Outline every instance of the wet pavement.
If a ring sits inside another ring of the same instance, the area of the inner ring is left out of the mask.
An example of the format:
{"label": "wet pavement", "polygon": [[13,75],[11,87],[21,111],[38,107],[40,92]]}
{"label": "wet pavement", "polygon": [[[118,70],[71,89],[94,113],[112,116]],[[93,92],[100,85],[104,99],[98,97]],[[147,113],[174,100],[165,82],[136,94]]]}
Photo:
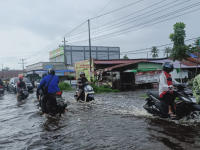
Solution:
{"label": "wet pavement", "polygon": [[4,97],[0,98],[0,149],[16,150],[17,149],[28,149],[66,150],[83,150],[103,149],[114,150],[118,149],[129,150],[129,149],[140,150],[146,149],[163,150],[173,149],[174,150],[185,149],[189,150],[200,149],[200,124],[190,124],[170,121],[156,118],[146,113],[146,112],[142,107],[145,102],[143,98],[138,97],[145,94],[145,90],[139,90],[132,92],[115,93],[103,94],[95,94],[96,102],[91,104],[79,103],[76,102],[73,97],[73,92],[64,93],[63,97],[68,99],[68,111],[64,117],[47,117],[49,118],[41,117],[38,111],[37,106],[35,93],[29,95],[27,100],[20,102],[17,101],[13,93],[5,93]]}

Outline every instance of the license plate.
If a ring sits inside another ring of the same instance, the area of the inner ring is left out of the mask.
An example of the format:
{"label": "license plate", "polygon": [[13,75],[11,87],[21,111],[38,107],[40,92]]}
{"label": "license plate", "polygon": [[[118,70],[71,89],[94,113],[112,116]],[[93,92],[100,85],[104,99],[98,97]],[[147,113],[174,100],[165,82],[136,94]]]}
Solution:
{"label": "license plate", "polygon": [[94,95],[89,95],[89,97],[94,97]]}

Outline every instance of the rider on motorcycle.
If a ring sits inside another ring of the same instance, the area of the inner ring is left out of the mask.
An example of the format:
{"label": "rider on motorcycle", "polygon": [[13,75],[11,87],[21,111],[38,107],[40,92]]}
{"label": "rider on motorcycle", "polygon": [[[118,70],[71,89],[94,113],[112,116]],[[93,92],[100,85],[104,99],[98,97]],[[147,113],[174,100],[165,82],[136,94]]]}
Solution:
{"label": "rider on motorcycle", "polygon": [[79,86],[79,90],[77,94],[78,96],[76,100],[80,100],[79,99],[84,90],[84,85],[86,82],[93,83],[89,81],[88,81],[86,77],[85,78],[85,73],[84,72],[80,72],[79,76],[80,74],[80,78],[78,78],[77,85]]}
{"label": "rider on motorcycle", "polygon": [[17,83],[17,99],[19,95],[19,94],[21,90],[21,89],[26,88],[26,85],[24,81],[23,80],[23,76],[19,76],[19,81]]}
{"label": "rider on motorcycle", "polygon": [[[43,86],[42,89],[38,89],[37,87],[36,95],[38,99],[39,103],[39,109],[41,109],[41,97],[40,97],[43,89],[44,89],[45,86]],[[46,75],[47,77],[47,73],[45,71],[42,75],[42,80]]]}
{"label": "rider on motorcycle", "polygon": [[55,74],[55,70],[50,68],[47,72],[48,74],[48,75],[44,77],[41,81],[39,87],[38,85],[38,89],[42,89],[45,85],[45,88],[48,84],[49,82],[49,85],[47,93],[43,95],[45,96],[42,97],[41,105],[42,103],[42,112],[43,114],[41,115],[46,115],[46,113],[48,113],[46,105],[47,101],[51,98],[51,94],[56,93],[54,92],[60,91],[59,86],[58,88],[59,79]]}
{"label": "rider on motorcycle", "polygon": [[[177,115],[173,114],[173,113],[172,109],[173,105],[174,102],[176,97],[176,93],[171,90],[173,87],[174,89],[173,84],[177,84],[178,82],[171,76],[170,72],[172,72],[174,68],[173,64],[170,62],[167,62],[163,63],[162,69],[164,71],[160,74],[159,87],[159,97],[163,99],[163,101],[167,103],[169,107],[169,109],[168,114],[171,116],[169,117],[174,117]],[[167,80],[168,77],[171,77],[172,79],[172,81]]]}

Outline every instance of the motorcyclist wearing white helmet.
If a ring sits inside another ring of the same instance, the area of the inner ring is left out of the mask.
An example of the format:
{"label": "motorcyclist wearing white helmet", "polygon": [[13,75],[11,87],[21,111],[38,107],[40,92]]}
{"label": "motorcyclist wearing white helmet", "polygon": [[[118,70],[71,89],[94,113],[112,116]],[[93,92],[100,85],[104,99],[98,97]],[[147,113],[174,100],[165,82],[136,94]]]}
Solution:
{"label": "motorcyclist wearing white helmet", "polygon": [[85,78],[85,73],[83,72],[81,72],[79,73],[80,77],[77,82],[78,87],[79,85],[79,90],[77,94],[78,96],[76,100],[80,100],[79,99],[84,90],[84,85],[86,82],[91,83],[93,82],[88,81],[86,77]]}
{"label": "motorcyclist wearing white helmet", "polygon": [[[173,64],[171,62],[167,62],[163,63],[162,69],[164,71],[160,74],[159,87],[159,97],[163,99],[164,103],[165,101],[167,105],[168,103],[169,109],[168,113],[170,117],[174,117],[177,115],[173,114],[173,113],[172,109],[173,105],[174,102],[176,97],[176,93],[171,90],[173,87],[174,89],[173,84],[177,84],[178,82],[171,76],[170,72],[172,72],[174,68]],[[170,81],[166,79],[171,79],[171,81]]]}

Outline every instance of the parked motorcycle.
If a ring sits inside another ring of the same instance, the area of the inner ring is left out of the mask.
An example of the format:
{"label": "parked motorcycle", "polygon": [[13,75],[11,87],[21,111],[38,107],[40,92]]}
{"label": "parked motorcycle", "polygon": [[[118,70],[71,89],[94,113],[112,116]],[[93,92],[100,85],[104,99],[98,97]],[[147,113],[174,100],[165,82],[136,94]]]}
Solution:
{"label": "parked motorcycle", "polygon": [[4,87],[2,86],[0,86],[0,97],[4,95]]}
{"label": "parked motorcycle", "polygon": [[29,95],[28,90],[26,89],[22,89],[19,94],[18,98],[19,102],[21,100],[25,100]]}
{"label": "parked motorcycle", "polygon": [[[94,100],[94,91],[92,87],[93,86],[90,86],[87,82],[82,86],[84,86],[84,90],[81,96],[80,95],[80,100],[85,102],[89,102]],[[76,95],[74,95],[75,99],[77,99],[78,95],[77,94],[79,90],[78,86],[76,89]]]}
{"label": "parked motorcycle", "polygon": [[62,116],[60,115],[65,113],[65,110],[67,106],[67,102],[66,100],[62,98],[62,91],[58,91],[60,92],[56,92],[50,95],[50,99],[48,100],[46,106],[47,104],[47,107],[49,115],[54,115],[59,114],[60,116]]}
{"label": "parked motorcycle", "polygon": [[[176,119],[186,118],[189,119],[198,119],[198,118],[200,114],[200,105],[198,105],[195,97],[192,90],[187,89],[187,84],[185,83],[180,83],[178,84],[174,84],[174,89],[171,90],[174,92],[176,92],[179,99],[180,100],[175,101],[174,104],[173,112],[175,113],[177,117],[173,118]],[[159,97],[159,93],[156,91],[147,91],[148,98],[146,99],[147,103],[142,107],[145,109],[150,113],[154,115],[158,116],[162,118],[166,118],[169,117],[168,112],[169,108],[167,104]],[[170,82],[170,79],[166,79],[169,80]]]}

